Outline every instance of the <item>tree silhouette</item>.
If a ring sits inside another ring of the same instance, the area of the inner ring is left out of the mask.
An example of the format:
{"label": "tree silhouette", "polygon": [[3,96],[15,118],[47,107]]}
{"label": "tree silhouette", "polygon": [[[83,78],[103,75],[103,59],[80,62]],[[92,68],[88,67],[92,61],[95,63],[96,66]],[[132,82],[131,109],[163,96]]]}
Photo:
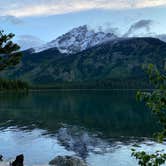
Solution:
{"label": "tree silhouette", "polygon": [[3,33],[5,32],[1,30],[0,33],[0,71],[1,71],[10,66],[14,66],[14,65],[18,64],[22,56],[22,53],[18,50],[20,50],[20,46],[13,42],[12,40],[15,35],[11,33],[7,34]]}

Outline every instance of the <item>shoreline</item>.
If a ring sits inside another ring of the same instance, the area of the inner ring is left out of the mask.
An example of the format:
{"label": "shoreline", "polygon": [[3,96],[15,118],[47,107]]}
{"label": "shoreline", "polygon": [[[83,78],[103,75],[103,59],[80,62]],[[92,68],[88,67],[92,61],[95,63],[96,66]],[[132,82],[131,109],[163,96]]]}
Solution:
{"label": "shoreline", "polygon": [[[86,162],[84,160],[77,156],[56,156],[56,157],[51,160],[50,160],[48,164],[39,164],[38,166],[65,166],[63,165],[67,166],[69,165],[72,166],[77,166],[75,165],[82,166],[88,166]],[[3,160],[3,156],[1,154],[0,157],[0,166],[28,166],[24,164],[24,155],[22,154],[19,155],[15,157],[17,158],[9,160],[7,161],[8,160]]]}
{"label": "shoreline", "polygon": [[90,92],[97,91],[106,91],[104,92],[108,91],[106,92],[117,91],[130,91],[132,92],[137,91],[135,92],[140,91],[151,91],[154,89],[99,89],[101,88],[97,89],[82,89],[66,88],[62,89],[50,88],[39,88],[41,89],[35,88],[31,88],[27,90],[4,90],[0,91],[0,94],[8,92],[6,93],[22,93],[37,92],[63,92],[78,91],[76,92],[81,91],[92,91]]}
{"label": "shoreline", "polygon": [[96,88],[92,89],[83,89],[79,88],[81,89],[69,88],[60,89],[52,88],[40,88],[42,89],[35,88],[37,89],[30,88],[32,89],[27,90],[31,92],[36,91],[139,91],[137,90],[146,91],[150,91],[153,89],[136,89],[138,88],[134,89],[106,89],[108,88],[102,89],[103,88],[99,89],[101,88],[95,89]]}

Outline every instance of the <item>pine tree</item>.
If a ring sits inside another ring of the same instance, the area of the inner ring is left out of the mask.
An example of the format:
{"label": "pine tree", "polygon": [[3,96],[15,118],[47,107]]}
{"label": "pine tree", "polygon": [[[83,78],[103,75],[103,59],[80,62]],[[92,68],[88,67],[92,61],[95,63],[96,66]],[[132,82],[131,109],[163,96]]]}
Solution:
{"label": "pine tree", "polygon": [[13,66],[19,63],[21,56],[22,58],[22,54],[20,51],[19,52],[20,48],[15,42],[14,44],[12,40],[15,35],[11,33],[7,34],[3,33],[5,32],[1,30],[0,33],[0,71],[3,70],[9,66]]}

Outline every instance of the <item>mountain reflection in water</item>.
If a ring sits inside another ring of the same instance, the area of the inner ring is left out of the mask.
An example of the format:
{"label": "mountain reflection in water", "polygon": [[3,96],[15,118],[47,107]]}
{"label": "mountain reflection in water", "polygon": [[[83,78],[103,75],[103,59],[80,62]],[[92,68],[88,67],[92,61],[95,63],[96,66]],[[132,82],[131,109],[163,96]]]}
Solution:
{"label": "mountain reflection in water", "polygon": [[[0,93],[0,137],[2,144],[0,148],[0,153],[4,154],[8,159],[20,153],[25,153],[26,164],[46,164],[53,158],[58,155],[74,154],[81,157],[93,166],[100,162],[100,160],[112,162],[115,157],[114,154],[124,152],[122,160],[124,162],[129,162],[128,165],[132,165],[135,160],[129,160],[131,146],[137,142],[147,146],[148,137],[151,137],[154,132],[159,128],[154,122],[155,120],[147,109],[140,103],[135,100],[135,91],[51,91],[41,91],[43,92],[15,93],[6,94],[4,93]],[[103,166],[110,165],[105,162]],[[41,146],[44,150],[41,151]],[[125,149],[127,146],[128,150]]]}

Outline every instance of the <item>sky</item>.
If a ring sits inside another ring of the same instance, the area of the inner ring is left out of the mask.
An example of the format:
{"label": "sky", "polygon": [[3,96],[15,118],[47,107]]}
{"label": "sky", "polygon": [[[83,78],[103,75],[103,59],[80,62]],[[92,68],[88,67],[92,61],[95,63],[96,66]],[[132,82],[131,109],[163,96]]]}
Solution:
{"label": "sky", "polygon": [[0,29],[3,29],[7,32],[12,32],[16,34],[17,41],[27,43],[28,40],[30,45],[41,44],[50,41],[63,34],[75,27],[87,24],[87,26],[96,30],[111,31],[115,33],[120,36],[126,35],[126,36],[142,29],[147,33],[166,34],[166,23],[165,19],[166,13],[166,0],[4,0],[0,0]]}

